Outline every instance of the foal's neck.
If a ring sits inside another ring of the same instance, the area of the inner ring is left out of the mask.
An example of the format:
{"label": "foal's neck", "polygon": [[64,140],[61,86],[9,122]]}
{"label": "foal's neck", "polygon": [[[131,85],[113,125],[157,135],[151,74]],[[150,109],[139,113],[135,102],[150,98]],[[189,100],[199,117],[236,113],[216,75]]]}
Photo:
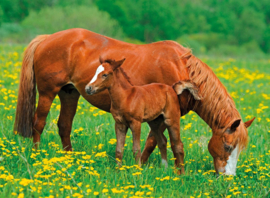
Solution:
{"label": "foal's neck", "polygon": [[133,87],[128,78],[121,69],[122,68],[118,68],[114,71],[113,76],[113,81],[111,85],[108,89],[112,104],[118,106],[122,101],[126,99],[127,95],[127,90]]}

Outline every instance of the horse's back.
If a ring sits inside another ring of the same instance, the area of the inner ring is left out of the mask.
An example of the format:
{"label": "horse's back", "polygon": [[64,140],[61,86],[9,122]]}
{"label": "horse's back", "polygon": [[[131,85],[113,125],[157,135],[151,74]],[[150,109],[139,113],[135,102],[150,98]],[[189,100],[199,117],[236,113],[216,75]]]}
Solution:
{"label": "horse's back", "polygon": [[101,94],[105,102],[100,102],[100,96],[90,96],[86,95],[84,88],[93,76],[99,64],[99,58],[101,55],[104,59],[109,58],[117,60],[127,58],[122,67],[130,77],[133,85],[142,85],[156,82],[171,85],[177,81],[187,79],[188,75],[185,65],[180,56],[188,50],[174,41],[163,41],[142,45],[131,44],[120,41],[83,29],[70,29],[64,31],[58,32],[49,36],[37,47],[34,58],[34,66],[37,83],[43,87],[47,86],[46,90],[51,89],[51,86],[56,85],[60,87],[70,83],[74,85],[81,95],[94,105],[104,110],[108,110],[109,104],[109,98],[107,93]]}

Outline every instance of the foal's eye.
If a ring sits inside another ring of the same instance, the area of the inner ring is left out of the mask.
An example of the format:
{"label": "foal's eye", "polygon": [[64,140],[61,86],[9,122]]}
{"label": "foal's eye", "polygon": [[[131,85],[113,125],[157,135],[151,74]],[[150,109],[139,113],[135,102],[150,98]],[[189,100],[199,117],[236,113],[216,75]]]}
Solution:
{"label": "foal's eye", "polygon": [[108,76],[107,74],[103,74],[102,77],[105,78]]}

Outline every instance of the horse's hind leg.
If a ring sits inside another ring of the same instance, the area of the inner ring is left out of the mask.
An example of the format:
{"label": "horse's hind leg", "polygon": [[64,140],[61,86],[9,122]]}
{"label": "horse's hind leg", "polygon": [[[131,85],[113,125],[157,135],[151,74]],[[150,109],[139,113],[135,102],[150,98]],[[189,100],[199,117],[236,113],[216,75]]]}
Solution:
{"label": "horse's hind leg", "polygon": [[[155,138],[153,130],[151,129],[149,133],[146,141],[144,150],[143,150],[141,159],[142,163],[145,163],[148,159],[151,154],[154,150],[157,144],[156,138]],[[166,127],[163,122],[158,129],[159,130],[159,134],[163,134],[166,128]],[[163,136],[165,137],[164,134]]]}
{"label": "horse's hind leg", "polygon": [[64,151],[71,151],[72,149],[71,140],[70,142],[70,137],[72,126],[73,119],[75,115],[78,101],[80,95],[78,91],[75,89],[73,85],[66,85],[60,90],[58,94],[60,99],[61,105],[60,115],[59,118],[58,122],[59,134],[61,138],[62,143]]}
{"label": "horse's hind leg", "polygon": [[56,95],[59,90],[57,89],[56,89],[52,92],[39,92],[39,94],[38,105],[34,116],[33,135],[33,142],[35,146],[37,149],[40,142],[40,137],[43,131],[44,127],[46,123],[46,118],[48,114],[52,103]]}

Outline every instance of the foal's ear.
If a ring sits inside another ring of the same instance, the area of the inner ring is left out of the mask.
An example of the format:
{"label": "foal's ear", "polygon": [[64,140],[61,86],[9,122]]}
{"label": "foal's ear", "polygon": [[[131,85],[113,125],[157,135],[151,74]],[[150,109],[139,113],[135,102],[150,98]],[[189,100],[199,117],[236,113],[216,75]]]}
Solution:
{"label": "foal's ear", "polygon": [[99,56],[99,60],[102,65],[104,62],[105,62],[102,56]]}
{"label": "foal's ear", "polygon": [[254,118],[248,121],[247,121],[244,123],[246,128],[248,128],[253,122],[255,118],[254,116]]}
{"label": "foal's ear", "polygon": [[117,61],[113,62],[112,65],[111,65],[113,70],[114,70],[121,66],[125,60],[125,57],[124,59]]}
{"label": "foal's ear", "polygon": [[237,128],[240,124],[241,123],[241,119],[237,119],[239,120],[235,120],[232,124],[231,127],[227,129],[227,132],[230,134],[235,132]]}

